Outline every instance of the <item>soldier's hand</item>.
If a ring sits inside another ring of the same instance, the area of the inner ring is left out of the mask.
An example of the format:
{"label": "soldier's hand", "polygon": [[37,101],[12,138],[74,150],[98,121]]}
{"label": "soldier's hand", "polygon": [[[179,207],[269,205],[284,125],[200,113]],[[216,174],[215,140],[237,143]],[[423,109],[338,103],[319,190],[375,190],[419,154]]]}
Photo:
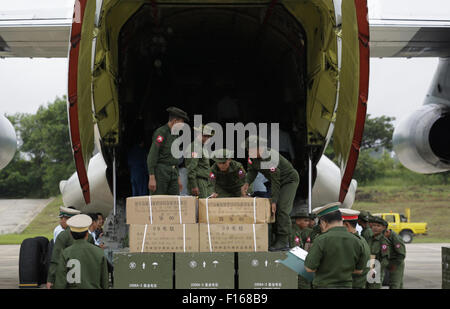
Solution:
{"label": "soldier's hand", "polygon": [[275,214],[276,212],[277,207],[276,203],[272,203],[271,207],[272,205],[272,213]]}
{"label": "soldier's hand", "polygon": [[247,195],[248,187],[249,189],[249,184],[247,183],[245,183],[241,188],[241,196],[245,196]]}
{"label": "soldier's hand", "polygon": [[199,188],[197,187],[194,188],[193,187],[191,191],[192,195],[197,196],[199,196]]}
{"label": "soldier's hand", "polygon": [[183,185],[182,184],[181,179],[179,176],[178,181],[179,188],[180,194],[183,189]]}
{"label": "soldier's hand", "polygon": [[53,283],[49,282],[46,283],[46,288],[49,289],[51,289],[53,285]]}
{"label": "soldier's hand", "polygon": [[154,175],[150,175],[149,180],[149,182],[148,187],[151,192],[155,192],[156,190],[156,180]]}
{"label": "soldier's hand", "polygon": [[216,193],[212,193],[210,196],[210,198],[217,198],[218,196],[218,194]]}

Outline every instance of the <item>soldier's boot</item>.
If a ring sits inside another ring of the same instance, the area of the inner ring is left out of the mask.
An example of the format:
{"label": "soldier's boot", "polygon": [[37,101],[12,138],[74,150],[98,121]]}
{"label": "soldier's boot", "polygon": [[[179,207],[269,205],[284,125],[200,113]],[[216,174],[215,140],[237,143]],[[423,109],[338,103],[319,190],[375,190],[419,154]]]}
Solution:
{"label": "soldier's boot", "polygon": [[289,239],[288,235],[277,235],[275,243],[269,248],[269,251],[288,251],[290,248],[289,243]]}

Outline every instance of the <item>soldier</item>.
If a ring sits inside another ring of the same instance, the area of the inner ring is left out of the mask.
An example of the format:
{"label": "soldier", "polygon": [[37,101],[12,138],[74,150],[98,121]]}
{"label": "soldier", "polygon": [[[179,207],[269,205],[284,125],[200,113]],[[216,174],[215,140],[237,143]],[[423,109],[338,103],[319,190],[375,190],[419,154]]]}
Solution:
{"label": "soldier", "polygon": [[368,289],[381,289],[384,276],[385,270],[389,263],[390,253],[390,249],[391,245],[388,239],[384,236],[385,224],[387,227],[387,223],[382,218],[375,216],[369,216],[369,223],[372,225],[373,235],[368,242],[371,253],[371,261],[375,259],[375,264],[370,268],[372,268],[369,272],[367,286]]}
{"label": "soldier", "polygon": [[59,216],[60,220],[60,224],[56,227],[55,228],[53,234],[53,241],[55,242],[58,235],[67,228],[67,223],[66,223],[69,218],[73,216],[82,213],[72,207],[67,207],[61,206]]}
{"label": "soldier", "polygon": [[399,235],[390,229],[386,229],[384,236],[391,242],[391,253],[387,269],[389,273],[389,285],[390,289],[402,289],[403,287],[404,262],[406,255],[406,250],[405,245],[403,241]]}
{"label": "soldier", "polygon": [[343,225],[342,218],[339,208],[340,202],[328,204],[322,207],[316,208],[312,211],[318,215],[322,232],[315,240],[306,258],[304,263],[306,271],[315,273],[313,284],[314,288],[352,288],[352,274],[361,274],[366,264],[363,245],[359,239],[353,235],[351,235]]}
{"label": "soldier", "polygon": [[154,132],[151,147],[148,155],[147,162],[149,173],[149,181],[148,185],[151,195],[179,195],[182,188],[178,170],[178,160],[171,154],[171,147],[177,136],[172,135],[172,130],[175,125],[179,123],[183,123],[189,121],[187,114],[183,111],[175,107],[170,107],[165,111],[169,112],[169,120],[167,124],[159,128]]}
{"label": "soldier", "polygon": [[[55,282],[55,276],[60,256],[63,250],[73,244],[74,240],[70,231],[70,225],[65,230],[60,233],[59,234],[54,244],[48,272],[47,281],[46,285],[48,289],[52,288]],[[92,236],[88,233],[88,237],[87,241],[94,245],[94,240]]]}
{"label": "soldier", "polygon": [[107,260],[103,252],[103,250],[87,242],[88,234],[88,229],[92,222],[91,218],[86,215],[80,214],[69,219],[67,223],[70,227],[72,236],[74,239],[74,243],[63,250],[59,258],[58,266],[56,272],[54,287],[58,289],[70,288],[71,289],[97,289],[101,288],[105,289],[109,287],[109,277],[107,264]]}
{"label": "soldier", "polygon": [[[250,136],[246,142],[246,148],[248,148],[249,157],[248,162],[248,173],[245,180],[245,184],[242,187],[242,196],[246,196],[250,184],[252,184],[256,177],[258,172],[264,175],[270,182],[271,187],[272,211],[275,214],[276,220],[273,226],[276,237],[275,243],[268,250],[272,251],[289,250],[289,241],[292,230],[291,223],[289,215],[292,209],[297,190],[299,183],[299,176],[297,172],[290,162],[278,153],[276,150],[267,148],[267,141],[256,136]],[[268,169],[262,168],[262,164],[270,164],[275,158],[279,158],[278,165],[269,167]],[[259,146],[254,148],[258,142]]]}
{"label": "soldier", "polygon": [[241,197],[241,188],[245,181],[246,172],[242,164],[231,159],[233,152],[226,149],[215,150],[212,157],[215,162],[211,168],[211,172],[209,177],[212,184],[214,184],[214,192],[211,197],[217,197],[221,198],[226,197]]}
{"label": "soldier", "polygon": [[309,215],[307,211],[302,209],[295,211],[291,216],[291,217],[294,221],[292,225],[292,228],[291,247],[298,246],[304,249],[304,243],[302,240],[305,233],[305,232],[309,232],[313,230],[309,228]]}
{"label": "soldier", "polygon": [[203,146],[213,134],[211,129],[204,126],[200,128],[193,128],[196,132],[193,143],[187,148],[191,151],[190,158],[186,157],[186,164],[188,176],[188,193],[189,193],[200,198],[207,198],[213,193],[214,189],[213,183],[209,181],[211,171],[209,155],[205,151]]}
{"label": "soldier", "polygon": [[362,210],[359,215],[358,218],[358,224],[362,227],[361,236],[365,238],[366,241],[370,241],[368,240],[373,236],[373,232],[369,224],[369,217],[370,213],[366,211]]}
{"label": "soldier", "polygon": [[370,250],[367,242],[364,237],[360,236],[357,231],[356,228],[358,220],[358,216],[360,212],[355,210],[349,209],[340,209],[341,212],[344,226],[347,228],[348,232],[352,233],[356,238],[360,240],[364,248],[363,255],[364,253],[365,265],[362,274],[352,274],[353,281],[352,286],[353,289],[362,289],[366,288],[367,274],[369,270],[367,263],[370,257]]}

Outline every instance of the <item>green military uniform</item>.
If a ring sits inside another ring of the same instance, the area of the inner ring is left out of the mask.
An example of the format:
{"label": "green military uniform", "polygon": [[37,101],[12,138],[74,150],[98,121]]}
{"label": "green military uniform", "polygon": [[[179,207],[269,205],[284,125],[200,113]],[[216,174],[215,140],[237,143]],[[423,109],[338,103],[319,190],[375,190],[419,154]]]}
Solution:
{"label": "green military uniform", "polygon": [[[51,259],[47,278],[47,282],[54,284],[55,282],[55,276],[57,267],[63,250],[73,244],[74,240],[70,232],[70,227],[67,227],[64,231],[60,232],[55,242],[53,247]],[[88,238],[88,242],[94,245],[94,239],[89,233]]]}
{"label": "green military uniform", "polygon": [[211,168],[211,172],[209,177],[210,181],[214,186],[214,192],[217,193],[219,198],[228,197],[241,197],[241,188],[245,182],[246,172],[242,164],[236,161],[231,160],[228,170],[224,172],[221,171],[216,163],[223,163],[233,156],[233,153],[230,151],[225,149],[221,149],[215,151],[212,156],[215,162]]}
{"label": "green military uniform", "polygon": [[360,220],[364,223],[366,223],[365,226],[366,227],[362,226],[361,236],[367,241],[369,241],[369,239],[373,237],[373,232],[368,223],[369,221],[369,217],[370,213],[366,211],[361,211],[358,217],[358,220]]}
{"label": "green military uniform", "polygon": [[[75,240],[72,245],[64,249],[60,255],[56,271],[54,288],[59,289],[65,288],[78,289],[97,289],[101,288],[105,289],[109,287],[109,279],[107,261],[102,249],[88,242],[84,238]],[[67,223],[73,232],[82,233],[88,233],[88,227],[92,224],[92,219],[86,215],[76,215],[68,220]]]}
{"label": "green military uniform", "polygon": [[[382,287],[382,283],[384,278],[385,271],[389,263],[391,243],[383,234],[385,233],[381,233],[375,236],[375,235],[370,238],[368,242],[371,253],[371,257],[374,257],[380,264],[380,272],[379,276],[380,282],[367,283],[367,289],[379,289]],[[376,217],[371,217],[369,222],[376,222],[374,223],[384,224],[383,219]]]}
{"label": "green military uniform", "polygon": [[[277,236],[277,241],[274,246],[275,247],[284,243],[288,246],[291,233],[291,223],[289,215],[292,209],[297,190],[299,183],[299,177],[298,173],[289,161],[273,149],[266,149],[269,153],[265,155],[266,159],[258,158],[248,160],[248,172],[245,183],[252,184],[259,172],[270,181],[272,194],[271,196],[272,202],[277,205],[276,214],[276,220],[274,224],[274,229]],[[267,169],[262,169],[260,165],[264,162],[269,163],[272,158],[276,157],[277,155],[279,158],[278,166],[274,166]]]}
{"label": "green military uniform", "polygon": [[[361,270],[365,267],[364,248],[360,240],[346,230],[345,226],[336,226],[328,229],[316,238],[305,260],[305,267],[315,271],[313,283],[313,288],[352,288],[352,273],[356,270]],[[332,203],[312,210],[319,218],[327,214],[338,211],[340,203]]]}
{"label": "green military uniform", "polygon": [[[154,132],[150,149],[147,159],[148,170],[150,176],[154,175],[156,180],[156,192],[150,192],[151,195],[179,195],[180,193],[178,181],[179,174],[178,169],[178,160],[171,154],[171,146],[178,136],[172,135],[171,130],[168,124],[166,124],[159,128]],[[171,116],[175,116],[186,121],[189,121],[189,119],[184,111],[174,107],[167,108],[167,110]]]}
{"label": "green military uniform", "polygon": [[155,175],[156,183],[156,192],[150,192],[151,195],[179,195],[179,190],[178,179],[179,175],[178,168],[178,159],[174,158],[171,153],[171,147],[177,136],[172,135],[170,127],[166,124],[155,131],[152,139],[153,141],[148,155],[147,162],[149,171],[149,175]]}
{"label": "green military uniform", "polygon": [[403,287],[404,262],[406,255],[406,250],[404,242],[398,234],[391,230],[390,231],[390,236],[388,239],[391,243],[392,247],[391,248],[391,253],[389,261],[388,269],[389,273],[389,287],[392,289],[402,289]]}
{"label": "green military uniform", "polygon": [[363,247],[363,251],[365,263],[364,265],[362,274],[352,274],[352,288],[357,289],[364,289],[366,288],[367,278],[367,273],[369,272],[369,268],[367,264],[370,258],[370,249],[368,244],[364,237],[361,236],[357,233],[352,234],[359,239],[358,240],[362,243]]}
{"label": "green military uniform", "polygon": [[[214,186],[210,180],[209,181],[211,170],[209,157],[204,151],[201,143],[194,141],[189,148],[190,148],[191,152],[191,158],[186,158],[186,166],[188,173],[188,193],[190,194],[193,188],[199,188],[199,198],[207,198],[212,194],[214,190]],[[196,152],[201,151],[201,156]]]}

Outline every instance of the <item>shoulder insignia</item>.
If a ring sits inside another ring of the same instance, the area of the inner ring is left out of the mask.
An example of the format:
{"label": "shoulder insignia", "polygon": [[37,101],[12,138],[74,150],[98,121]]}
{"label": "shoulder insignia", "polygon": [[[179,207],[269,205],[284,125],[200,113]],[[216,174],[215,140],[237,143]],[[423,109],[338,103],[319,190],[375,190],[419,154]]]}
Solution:
{"label": "shoulder insignia", "polygon": [[252,161],[249,157],[248,159],[248,162],[251,166],[252,162]]}
{"label": "shoulder insignia", "polygon": [[306,242],[310,243],[311,242],[311,238],[309,237],[307,237]]}
{"label": "shoulder insignia", "polygon": [[209,176],[211,180],[215,180],[216,177],[214,173],[212,171]]}
{"label": "shoulder insignia", "polygon": [[192,158],[197,158],[198,156],[199,155],[195,152],[192,152],[191,155]]}
{"label": "shoulder insignia", "polygon": [[164,137],[160,135],[158,135],[156,139],[156,141],[159,145],[160,144],[164,141]]}
{"label": "shoulder insignia", "polygon": [[395,246],[397,249],[401,247],[400,243],[397,243]]}
{"label": "shoulder insignia", "polygon": [[276,172],[276,168],[275,167],[271,167],[270,170],[272,173]]}
{"label": "shoulder insignia", "polygon": [[300,243],[300,239],[297,235],[295,238],[295,242],[298,246]]}
{"label": "shoulder insignia", "polygon": [[381,248],[383,250],[381,251],[386,251],[387,249],[387,245],[386,244],[382,244]]}
{"label": "shoulder insignia", "polygon": [[239,178],[241,178],[245,177],[245,174],[243,170],[241,169],[239,169],[238,176],[239,174]]}

